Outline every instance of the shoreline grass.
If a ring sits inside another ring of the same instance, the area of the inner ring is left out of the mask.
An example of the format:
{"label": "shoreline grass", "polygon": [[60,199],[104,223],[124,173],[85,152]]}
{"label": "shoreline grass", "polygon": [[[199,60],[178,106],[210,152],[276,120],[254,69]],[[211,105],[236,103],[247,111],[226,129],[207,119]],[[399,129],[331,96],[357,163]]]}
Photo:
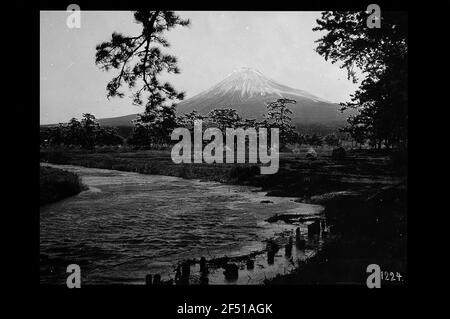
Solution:
{"label": "shoreline grass", "polygon": [[85,187],[81,182],[79,176],[74,173],[55,168],[40,165],[40,206],[58,201],[65,198],[75,195],[81,192]]}

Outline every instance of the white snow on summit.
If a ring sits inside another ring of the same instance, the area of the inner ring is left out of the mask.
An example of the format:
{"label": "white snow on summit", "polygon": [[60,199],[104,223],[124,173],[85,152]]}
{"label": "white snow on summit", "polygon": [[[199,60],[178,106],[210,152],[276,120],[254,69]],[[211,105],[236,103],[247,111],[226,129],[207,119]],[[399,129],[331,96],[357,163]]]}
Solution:
{"label": "white snow on summit", "polygon": [[307,98],[317,102],[319,101],[324,102],[329,102],[324,100],[305,91],[294,89],[278,83],[266,77],[258,70],[246,67],[243,67],[235,70],[225,78],[225,79],[206,91],[200,94],[199,96],[208,95],[220,95],[232,94],[240,97],[243,101],[253,97],[255,95],[263,96],[271,94],[277,95],[281,98],[285,94],[295,95]]}

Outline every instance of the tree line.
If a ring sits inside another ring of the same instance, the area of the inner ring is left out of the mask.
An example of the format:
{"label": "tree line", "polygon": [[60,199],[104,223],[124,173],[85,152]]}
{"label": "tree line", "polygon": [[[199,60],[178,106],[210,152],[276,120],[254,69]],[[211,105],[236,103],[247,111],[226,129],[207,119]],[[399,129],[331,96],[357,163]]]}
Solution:
{"label": "tree line", "polygon": [[250,119],[242,118],[235,109],[229,108],[214,109],[206,115],[201,115],[195,110],[189,113],[178,116],[171,121],[162,121],[155,123],[156,117],[152,118],[150,123],[143,124],[142,121],[138,120],[130,136],[127,140],[127,144],[142,148],[150,149],[153,146],[163,144],[169,145],[173,143],[171,140],[171,132],[177,127],[187,128],[193,134],[195,120],[202,120],[204,129],[211,127],[216,127],[224,133],[228,127],[233,129],[240,128],[246,129],[253,128],[257,130],[260,128],[278,128],[279,132],[280,146],[282,147],[288,144],[305,144],[318,146],[325,144],[332,146],[336,146],[340,144],[340,139],[335,133],[329,134],[324,137],[316,133],[310,134],[299,134],[292,124],[290,114],[293,114],[286,104],[297,102],[295,100],[279,99],[275,101],[267,104],[267,114],[263,115],[263,120]]}
{"label": "tree line", "polygon": [[124,142],[123,138],[118,134],[117,128],[111,127],[101,127],[97,121],[94,115],[88,113],[84,113],[81,121],[73,117],[68,123],[61,123],[54,127],[41,127],[40,134],[40,140],[41,146],[54,146],[77,147],[93,150],[96,146],[103,146],[122,145]]}
{"label": "tree line", "polygon": [[335,132],[323,137],[318,133],[308,134],[299,134],[291,123],[290,111],[286,104],[295,102],[292,100],[279,99],[267,105],[268,113],[261,122],[254,119],[244,119],[233,108],[218,109],[212,110],[208,115],[201,115],[196,111],[176,117],[173,122],[163,121],[155,123],[151,122],[144,125],[138,118],[129,136],[125,138],[120,135],[115,127],[101,127],[93,114],[84,113],[81,121],[73,117],[67,124],[60,123],[57,127],[41,127],[41,146],[56,146],[75,147],[92,150],[97,146],[110,146],[127,145],[139,149],[167,148],[174,143],[170,137],[173,130],[177,127],[183,127],[189,129],[193,135],[194,120],[202,120],[204,128],[217,127],[223,132],[228,128],[241,128],[245,129],[252,128],[279,128],[281,145],[292,144],[304,144],[318,146],[325,144],[336,147],[341,141]]}

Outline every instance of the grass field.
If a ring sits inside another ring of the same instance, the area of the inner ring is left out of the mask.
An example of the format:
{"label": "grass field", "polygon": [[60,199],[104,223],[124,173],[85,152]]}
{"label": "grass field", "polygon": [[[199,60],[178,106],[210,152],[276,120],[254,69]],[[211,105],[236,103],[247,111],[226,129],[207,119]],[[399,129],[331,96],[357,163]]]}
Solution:
{"label": "grass field", "polygon": [[247,184],[261,187],[276,196],[293,196],[305,198],[330,192],[349,190],[359,190],[363,188],[379,188],[385,185],[399,183],[404,179],[402,174],[391,164],[387,154],[367,151],[349,151],[346,159],[339,161],[332,161],[331,156],[332,149],[328,147],[315,147],[318,157],[314,160],[305,158],[309,146],[302,146],[298,153],[280,153],[280,167],[278,173],[271,175],[260,175],[256,164],[199,164],[173,163],[170,154],[170,150],[158,150],[126,152],[118,150],[114,151],[90,152],[78,150],[50,149],[41,149],[41,161],[57,164],[69,164],[87,167],[136,172],[144,174],[152,174],[174,176],[191,179],[197,179],[230,183]]}

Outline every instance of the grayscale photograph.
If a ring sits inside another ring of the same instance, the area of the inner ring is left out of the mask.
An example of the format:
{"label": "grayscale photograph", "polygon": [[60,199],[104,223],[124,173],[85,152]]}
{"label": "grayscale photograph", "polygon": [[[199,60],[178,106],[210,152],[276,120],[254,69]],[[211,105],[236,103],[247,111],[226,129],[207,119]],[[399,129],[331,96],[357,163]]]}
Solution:
{"label": "grayscale photograph", "polygon": [[[59,286],[68,289],[96,286],[214,285],[241,285],[360,286],[365,289],[405,286],[407,281],[408,75],[408,12],[384,10],[382,5],[366,3],[359,11],[244,11],[84,10],[82,5],[73,4],[58,10],[39,10],[39,124],[40,141],[39,286]],[[180,303],[178,313],[195,313],[189,304]],[[251,308],[240,308],[241,312],[251,313]],[[271,309],[268,304],[255,312]]]}

